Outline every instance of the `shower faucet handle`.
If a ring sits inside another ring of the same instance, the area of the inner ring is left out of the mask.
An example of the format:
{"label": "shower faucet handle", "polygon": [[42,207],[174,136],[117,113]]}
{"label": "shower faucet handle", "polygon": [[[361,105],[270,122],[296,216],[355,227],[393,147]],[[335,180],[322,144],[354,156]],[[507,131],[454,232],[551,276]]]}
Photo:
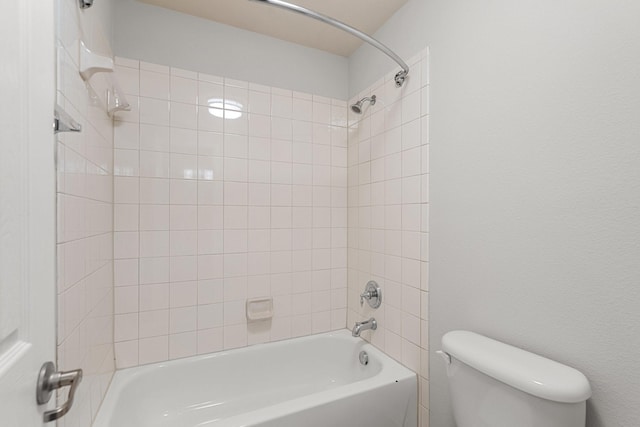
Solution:
{"label": "shower faucet handle", "polygon": [[360,296],[360,305],[363,306],[365,299],[371,308],[375,309],[381,306],[382,298],[382,294],[381,290],[379,286],[376,282],[372,280],[367,283],[365,290]]}

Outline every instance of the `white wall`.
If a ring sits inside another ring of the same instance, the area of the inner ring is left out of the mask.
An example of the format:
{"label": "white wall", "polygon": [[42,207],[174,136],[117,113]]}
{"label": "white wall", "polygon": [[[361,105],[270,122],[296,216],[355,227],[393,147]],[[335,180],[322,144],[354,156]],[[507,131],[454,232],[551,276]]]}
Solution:
{"label": "white wall", "polygon": [[115,0],[114,50],[117,55],[167,65],[278,87],[346,100],[348,92],[348,62],[346,58],[251,32],[132,0]]}
{"label": "white wall", "polygon": [[[442,334],[451,329],[471,329],[577,367],[589,377],[595,394],[588,404],[588,427],[640,425],[640,360],[640,184],[640,4],[630,1],[508,1],[478,2],[430,0],[424,19],[431,53],[431,262],[430,295],[431,352],[439,349]],[[431,426],[453,427],[442,359],[431,357]]]}

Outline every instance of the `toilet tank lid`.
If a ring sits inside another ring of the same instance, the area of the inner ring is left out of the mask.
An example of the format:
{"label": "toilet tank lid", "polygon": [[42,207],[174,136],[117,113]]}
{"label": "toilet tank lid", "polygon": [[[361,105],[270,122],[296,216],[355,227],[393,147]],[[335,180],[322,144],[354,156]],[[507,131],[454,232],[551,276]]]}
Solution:
{"label": "toilet tank lid", "polygon": [[575,403],[587,400],[591,395],[590,385],[586,377],[578,370],[538,355],[472,332],[459,330],[446,333],[442,339],[443,350],[452,357],[485,374],[510,386],[537,397],[552,401],[567,403]]}

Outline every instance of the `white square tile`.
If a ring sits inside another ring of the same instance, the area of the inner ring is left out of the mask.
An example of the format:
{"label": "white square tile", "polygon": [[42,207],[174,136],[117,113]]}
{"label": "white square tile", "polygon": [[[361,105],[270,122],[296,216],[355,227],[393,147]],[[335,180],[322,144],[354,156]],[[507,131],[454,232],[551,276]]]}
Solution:
{"label": "white square tile", "polygon": [[136,231],[138,228],[138,205],[132,204],[114,204],[114,231]]}
{"label": "white square tile", "polygon": [[[248,199],[248,184],[241,182],[224,182],[224,199],[225,205],[243,207],[247,205]],[[243,223],[241,218],[246,218],[246,214],[243,214],[242,217],[237,219],[238,220],[233,220],[233,223],[239,223],[243,225],[241,226],[246,226],[246,222]]]}
{"label": "white square tile", "polygon": [[197,156],[197,163],[198,169],[197,174],[197,178],[202,181],[206,181],[223,180],[223,165],[224,165],[222,157],[208,156]]}
{"label": "white square tile", "polygon": [[247,324],[238,324],[236,325],[231,325],[224,328],[224,349],[230,349],[247,346]]}
{"label": "white square tile", "polygon": [[274,95],[272,96],[271,111],[272,116],[286,118],[292,118],[292,97],[288,96]]}
{"label": "white square tile", "polygon": [[191,282],[177,282],[169,284],[169,304],[170,308],[195,306],[198,302],[198,281],[193,281]]}
{"label": "white square tile", "polygon": [[215,254],[223,254],[223,244],[224,232],[221,230],[199,230],[197,239],[198,245],[198,255]]}
{"label": "white square tile", "polygon": [[156,284],[169,282],[169,257],[158,257],[156,258],[140,258],[139,262],[140,264],[140,284]]}
{"label": "white square tile", "polygon": [[200,78],[201,79],[198,83],[198,101],[200,105],[207,106],[220,105],[224,98],[224,92],[223,85],[216,82],[204,81]]}
{"label": "white square tile", "polygon": [[168,360],[168,336],[161,336],[157,337],[141,339],[139,342],[139,364],[145,364],[159,362]]}
{"label": "white square tile", "polygon": [[223,208],[220,206],[208,206],[198,206],[197,211],[197,226],[199,230],[219,230],[223,228]]}
{"label": "white square tile", "polygon": [[115,352],[116,366],[118,369],[122,369],[130,367],[137,366],[139,361],[138,356],[138,340],[122,342],[115,343]]}
{"label": "white square tile", "polygon": [[195,180],[170,179],[170,204],[187,204],[196,205],[198,200],[198,187],[199,183]]}
{"label": "white square tile", "polygon": [[197,307],[197,326],[199,330],[221,327],[223,324],[223,317],[224,311],[222,302],[218,303],[212,304],[202,304]]}
{"label": "white square tile", "polygon": [[198,84],[197,80],[172,75],[170,79],[170,95],[171,101],[192,104],[196,104],[198,96]]}
{"label": "white square tile", "polygon": [[138,232],[114,232],[114,255],[115,259],[132,258],[137,258],[139,253],[138,250],[139,246],[138,241]]}
{"label": "white square tile", "polygon": [[179,231],[170,231],[170,254],[172,257],[177,256],[183,256],[196,255],[198,252],[198,239],[197,241],[198,231],[187,231],[179,230]]}
{"label": "white square tile", "polygon": [[214,328],[197,331],[197,348],[198,354],[203,354],[220,351],[224,348],[223,335],[223,328],[221,327]]}
{"label": "white square tile", "polygon": [[143,311],[139,313],[139,335],[141,339],[146,338],[167,335],[169,331],[169,309],[161,309],[163,310]]}
{"label": "white square tile", "polygon": [[140,92],[140,85],[139,70],[135,68],[127,66],[116,66],[116,75],[121,88],[124,93],[128,95],[133,95],[137,96]]}
{"label": "white square tile", "polygon": [[198,108],[198,130],[202,131],[215,132],[223,132],[224,114],[223,110],[213,109],[215,108],[200,107],[202,108]]}
{"label": "white square tile", "polygon": [[248,134],[255,137],[270,138],[271,136],[271,120],[269,116],[257,114],[249,114],[248,125]]}
{"label": "white square tile", "polygon": [[248,112],[253,113],[264,115],[271,115],[271,94],[259,91],[251,90],[250,89],[249,94]]}
{"label": "white square tile", "polygon": [[236,325],[247,321],[246,319],[245,312],[244,301],[228,301],[224,303],[224,323],[225,327],[229,325]]}
{"label": "white square tile", "polygon": [[138,284],[138,259],[124,259],[120,260],[114,260],[114,286],[129,286]]}
{"label": "white square tile", "polygon": [[169,230],[169,205],[140,205],[140,214],[139,219],[140,225],[140,229],[144,231],[158,231]]}
{"label": "white square tile", "polygon": [[239,181],[246,182],[247,178],[248,170],[247,172],[248,164],[246,159],[228,158],[224,158],[224,179],[227,181]]}
{"label": "white square tile", "polygon": [[163,179],[141,178],[140,181],[140,197],[139,199],[141,204],[168,204],[169,202],[170,184],[168,179]]}
{"label": "white square tile", "polygon": [[216,132],[198,131],[198,154],[205,156],[223,156],[223,149],[224,145],[223,140],[223,134]]}
{"label": "white square tile", "polygon": [[307,121],[310,122],[313,118],[312,101],[306,99],[302,99],[295,97],[292,100],[292,112],[291,117],[297,120]]}
{"label": "white square tile", "polygon": [[197,330],[197,307],[181,307],[179,308],[174,308],[170,309],[169,322],[169,330],[171,334],[189,332]]}
{"label": "white square tile", "polygon": [[168,178],[170,169],[170,153],[149,151],[140,151],[140,176],[147,178]]}
{"label": "white square tile", "polygon": [[171,102],[170,111],[170,125],[173,127],[190,129],[194,130],[198,128],[198,112],[196,105],[176,102]]}
{"label": "white square tile", "polygon": [[114,203],[139,203],[139,179],[131,177],[114,177]]}
{"label": "white square tile", "polygon": [[232,253],[242,253],[247,252],[248,248],[248,239],[247,230],[234,230],[224,229],[224,250],[225,254]]}
{"label": "white square tile", "polygon": [[248,154],[248,137],[245,135],[225,134],[224,139],[224,156],[227,157],[243,158],[243,159],[247,158]]}
{"label": "white square tile", "polygon": [[139,102],[140,104],[140,123],[156,125],[166,125],[169,121],[169,101],[151,98],[141,97]]}
{"label": "white square tile", "polygon": [[197,280],[199,271],[198,262],[198,258],[195,256],[174,256],[170,258],[170,279],[172,282],[183,281],[190,281]]}
{"label": "white square tile", "polygon": [[114,121],[113,127],[114,133],[114,147],[122,149],[139,149],[140,127],[139,123],[131,123],[118,121]]}
{"label": "white square tile", "polygon": [[197,335],[195,331],[193,332],[189,332],[177,334],[173,334],[169,336],[169,358],[174,359],[192,356],[197,354]]}
{"label": "white square tile", "polygon": [[264,252],[269,251],[271,247],[270,234],[270,230],[266,229],[261,229],[257,230],[248,230],[248,252]]}
{"label": "white square tile", "polygon": [[197,262],[197,274],[198,280],[213,279],[219,278],[223,277],[223,255],[199,255]]}
{"label": "white square tile", "polygon": [[139,287],[140,297],[140,311],[146,311],[168,309],[169,307],[169,286],[168,282],[163,284],[142,285]]}
{"label": "white square tile", "polygon": [[212,181],[199,181],[197,184],[197,203],[200,205],[222,205],[223,201],[224,187],[222,182]]}
{"label": "white square tile", "polygon": [[140,70],[140,96],[165,100],[169,100],[169,76],[164,73],[158,73],[144,70]]}
{"label": "white square tile", "polygon": [[142,231],[140,234],[140,257],[158,257],[169,256],[170,252],[169,235],[169,231]]}
{"label": "white square tile", "polygon": [[[208,304],[220,303],[223,302],[223,281],[220,279],[212,279],[210,280],[202,280],[198,281],[197,296],[197,305],[202,306]],[[201,327],[199,321],[199,329]]]}
{"label": "white square tile", "polygon": [[170,169],[170,177],[173,179],[187,179],[185,180],[197,179],[198,175],[198,156],[194,155],[173,153],[171,154]]}
{"label": "white square tile", "polygon": [[140,124],[140,150],[154,151],[169,152],[170,148],[170,129],[167,122],[159,125]]}
{"label": "white square tile", "polygon": [[115,314],[138,313],[138,286],[123,286],[115,288],[114,295],[114,308]]}

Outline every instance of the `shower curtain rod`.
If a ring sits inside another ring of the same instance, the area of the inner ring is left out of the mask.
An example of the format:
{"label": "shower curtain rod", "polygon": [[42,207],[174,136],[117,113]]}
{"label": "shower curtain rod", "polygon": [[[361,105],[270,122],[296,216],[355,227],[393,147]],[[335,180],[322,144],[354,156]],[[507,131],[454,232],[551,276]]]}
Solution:
{"label": "shower curtain rod", "polygon": [[402,69],[395,76],[396,87],[402,87],[403,84],[409,72],[409,67],[401,58],[385,45],[363,32],[340,21],[306,8],[294,4],[279,0],[251,0],[269,4],[273,6],[291,11],[331,25],[355,36],[368,43],[384,53],[400,65]]}

